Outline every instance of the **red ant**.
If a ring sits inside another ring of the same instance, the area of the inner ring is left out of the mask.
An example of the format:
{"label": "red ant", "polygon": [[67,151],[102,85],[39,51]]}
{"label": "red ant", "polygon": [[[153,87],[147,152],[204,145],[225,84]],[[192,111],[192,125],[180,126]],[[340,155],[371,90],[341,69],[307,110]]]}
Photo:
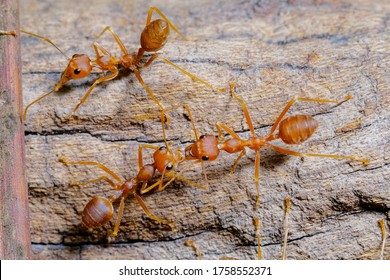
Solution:
{"label": "red ant", "polygon": [[[148,217],[161,223],[169,226],[173,232],[174,228],[172,223],[164,219],[157,217],[150,212],[140,196],[158,187],[158,191],[162,191],[176,179],[178,178],[190,184],[199,188],[205,189],[204,187],[180,175],[186,170],[184,169],[177,173],[172,172],[185,160],[179,148],[172,150],[166,140],[164,119],[166,115],[162,114],[161,119],[162,123],[165,146],[160,147],[148,144],[143,144],[138,147],[138,162],[139,170],[137,175],[133,178],[125,180],[101,163],[93,161],[79,161],[71,162],[62,157],[58,160],[67,165],[92,165],[100,168],[113,178],[104,176],[83,183],[77,182],[70,183],[73,186],[84,186],[91,183],[102,181],[106,181],[115,190],[121,191],[118,195],[112,196],[108,199],[103,197],[95,197],[90,200],[85,207],[82,213],[82,224],[86,227],[90,229],[96,228],[104,225],[112,219],[114,210],[112,203],[120,199],[119,209],[113,232],[109,235],[109,241],[114,240],[119,230],[120,223],[123,213],[125,200],[129,195],[133,195]],[[153,157],[153,163],[147,164],[143,164],[143,150],[145,148],[154,150]],[[154,177],[157,170],[161,175],[160,179],[149,187],[148,184]],[[167,183],[163,184],[164,176],[172,178]]]}
{"label": "red ant", "polygon": [[[367,164],[370,160],[356,158],[352,156],[335,155],[327,154],[302,153],[276,146],[271,144],[272,141],[280,138],[285,144],[299,144],[310,138],[318,126],[318,122],[309,115],[298,115],[290,116],[284,119],[283,118],[289,109],[295,102],[300,101],[324,103],[334,103],[339,104],[350,99],[349,95],[342,101],[296,97],[289,101],[274,123],[269,134],[265,137],[256,135],[248,110],[243,100],[236,95],[234,91],[234,84],[230,84],[230,93],[234,99],[240,103],[252,136],[245,140],[224,124],[218,123],[216,126],[219,133],[220,141],[215,135],[202,135],[197,141],[186,148],[186,159],[190,160],[193,159],[207,161],[215,160],[219,154],[219,150],[223,150],[229,153],[240,153],[233,165],[230,174],[233,174],[240,159],[246,155],[246,148],[252,149],[256,152],[255,161],[255,182],[257,191],[256,206],[260,202],[259,185],[260,151],[262,147],[270,148],[282,154],[297,156],[301,157],[306,156],[344,159],[348,159],[361,162]],[[222,130],[226,131],[232,138],[224,140]],[[278,133],[275,132],[278,127]]]}
{"label": "red ant", "polygon": [[[185,36],[177,29],[159,9],[152,6],[149,10],[145,27],[141,34],[140,39],[141,48],[135,53],[130,54],[116,33],[108,25],[98,36],[98,38],[107,31],[111,33],[122,52],[123,56],[119,57],[115,57],[102,47],[96,41],[93,45],[96,56],[96,59],[92,59],[85,54],[76,54],[69,58],[49,39],[33,33],[21,30],[21,32],[40,38],[48,42],[59,50],[69,61],[68,65],[61,75],[60,82],[56,85],[54,89],[38,98],[26,106],[23,117],[25,121],[29,107],[51,94],[60,90],[64,84],[71,80],[80,79],[90,75],[93,68],[97,68],[104,72],[104,76],[96,80],[84,95],[72,112],[73,115],[85,101],[95,87],[99,84],[113,79],[117,77],[119,73],[119,67],[130,69],[134,74],[139,82],[153,100],[160,108],[163,113],[165,109],[144,82],[140,74],[139,69],[147,67],[157,58],[172,66],[193,79],[204,84],[212,89],[224,92],[225,88],[215,88],[207,82],[186,71],[167,59],[154,54],[144,63],[142,61],[145,52],[155,52],[161,49],[167,41],[171,28],[185,40]],[[152,15],[155,10],[162,18],[151,21]],[[1,32],[2,35],[15,35],[15,32]],[[105,74],[106,70],[109,74]]]}

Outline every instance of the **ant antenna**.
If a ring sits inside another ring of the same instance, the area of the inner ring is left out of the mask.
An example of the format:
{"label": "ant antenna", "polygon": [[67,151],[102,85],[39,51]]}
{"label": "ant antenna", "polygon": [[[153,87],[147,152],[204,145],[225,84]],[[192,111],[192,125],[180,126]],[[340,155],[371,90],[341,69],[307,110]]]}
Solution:
{"label": "ant antenna", "polygon": [[70,58],[55,44],[49,39],[47,38],[34,33],[27,31],[21,29],[20,32],[28,35],[36,37],[43,40],[47,42],[53,46],[68,60],[70,60]]}

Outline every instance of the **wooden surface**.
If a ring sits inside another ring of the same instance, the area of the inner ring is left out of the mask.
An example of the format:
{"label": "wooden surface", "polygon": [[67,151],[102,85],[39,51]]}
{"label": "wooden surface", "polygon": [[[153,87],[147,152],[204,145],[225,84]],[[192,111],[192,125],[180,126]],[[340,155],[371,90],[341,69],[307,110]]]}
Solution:
{"label": "wooden surface", "polygon": [[[94,167],[66,167],[57,160],[62,156],[75,160],[94,160],[102,162],[126,178],[137,175],[137,147],[143,143],[163,145],[160,121],[156,119],[138,120],[136,116],[158,112],[155,104],[132,75],[116,79],[96,88],[74,118],[69,116],[75,105],[100,73],[80,81],[72,82],[61,91],[31,107],[26,124],[27,175],[29,187],[33,257],[37,259],[196,259],[195,251],[183,244],[188,240],[193,240],[206,259],[230,258],[257,259],[257,244],[253,217],[259,217],[263,259],[280,259],[283,229],[283,200],[289,196],[292,201],[287,251],[287,259],[378,259],[381,241],[378,219],[385,219],[388,229],[390,203],[389,180],[390,99],[389,95],[390,37],[388,30],[390,6],[382,1],[258,1],[223,1],[66,1],[21,1],[21,24],[24,29],[49,37],[70,56],[75,53],[93,54],[92,44],[96,35],[108,24],[119,35],[129,50],[137,50],[149,7],[156,4],[189,39],[184,41],[174,33],[160,54],[216,86],[227,86],[228,82],[237,82],[236,93],[247,102],[257,134],[266,135],[286,103],[296,95],[314,98],[341,99],[350,93],[353,99],[338,106],[302,102],[293,106],[290,113],[310,114],[318,120],[319,128],[311,139],[294,150],[367,157],[371,160],[367,166],[346,160],[284,156],[268,150],[262,151],[260,179],[261,207],[256,211],[253,206],[256,195],[254,180],[254,154],[251,150],[240,162],[234,175],[228,175],[236,156],[224,153],[214,162],[206,163],[211,188],[207,192],[178,181],[162,192],[145,195],[144,200],[154,214],[172,221],[177,229],[173,233],[165,226],[149,219],[133,199],[127,200],[120,231],[115,244],[107,244],[106,235],[111,226],[89,232],[80,225],[80,214],[87,201],[95,195],[109,196],[113,192],[104,183],[82,188],[69,186],[71,182],[98,178],[102,173]],[[250,134],[239,104],[226,93],[219,93],[195,82],[163,62],[155,61],[151,67],[142,71],[145,82],[166,107],[186,104],[190,106],[199,132],[216,134],[215,124],[222,121],[244,138]],[[53,47],[35,38],[23,37],[23,85],[25,105],[54,87],[67,63]],[[194,140],[191,126],[182,109],[169,113],[172,120],[166,132],[174,147],[184,147]],[[105,35],[98,41],[117,55],[121,53],[110,36]],[[203,182],[200,166],[195,166],[185,175],[194,181]],[[390,255],[389,242],[386,246],[385,257]]]}
{"label": "wooden surface", "polygon": [[[6,36],[0,36],[0,259],[26,259],[30,258],[31,252],[31,246],[29,226],[29,213],[27,182],[26,183],[25,170],[24,127],[21,119],[22,107],[21,64],[20,45],[18,37]],[[0,20],[0,30],[19,30],[19,5],[18,1],[1,1],[0,6],[1,13]]]}

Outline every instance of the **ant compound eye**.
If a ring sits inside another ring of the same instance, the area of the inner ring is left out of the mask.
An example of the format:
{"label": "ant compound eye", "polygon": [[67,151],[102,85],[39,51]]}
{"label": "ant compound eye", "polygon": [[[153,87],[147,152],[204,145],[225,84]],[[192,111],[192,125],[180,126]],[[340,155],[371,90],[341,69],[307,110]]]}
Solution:
{"label": "ant compound eye", "polygon": [[200,136],[199,139],[202,139],[206,137],[207,136],[203,134],[203,135]]}
{"label": "ant compound eye", "polygon": [[164,146],[162,146],[158,149],[161,150],[165,150],[167,148]]}
{"label": "ant compound eye", "polygon": [[75,74],[77,75],[81,73],[81,70],[78,68],[77,67],[74,71],[74,75]]}
{"label": "ant compound eye", "polygon": [[202,160],[206,161],[209,160],[209,156],[202,156]]}
{"label": "ant compound eye", "polygon": [[169,163],[166,168],[168,170],[172,170],[173,168],[173,167],[172,163]]}

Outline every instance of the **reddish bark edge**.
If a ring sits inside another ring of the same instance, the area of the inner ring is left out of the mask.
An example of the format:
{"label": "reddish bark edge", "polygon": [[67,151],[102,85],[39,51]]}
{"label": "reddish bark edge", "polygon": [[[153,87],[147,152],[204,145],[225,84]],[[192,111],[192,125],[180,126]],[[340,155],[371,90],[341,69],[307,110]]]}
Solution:
{"label": "reddish bark edge", "polygon": [[[20,53],[19,35],[17,31],[17,36],[0,36],[0,259],[29,259],[31,255],[31,247],[29,223],[28,198],[28,192],[25,174],[25,160],[24,129],[22,121],[21,62]],[[0,13],[0,29],[3,30],[19,30],[19,1],[11,0],[3,0],[1,4]]]}

